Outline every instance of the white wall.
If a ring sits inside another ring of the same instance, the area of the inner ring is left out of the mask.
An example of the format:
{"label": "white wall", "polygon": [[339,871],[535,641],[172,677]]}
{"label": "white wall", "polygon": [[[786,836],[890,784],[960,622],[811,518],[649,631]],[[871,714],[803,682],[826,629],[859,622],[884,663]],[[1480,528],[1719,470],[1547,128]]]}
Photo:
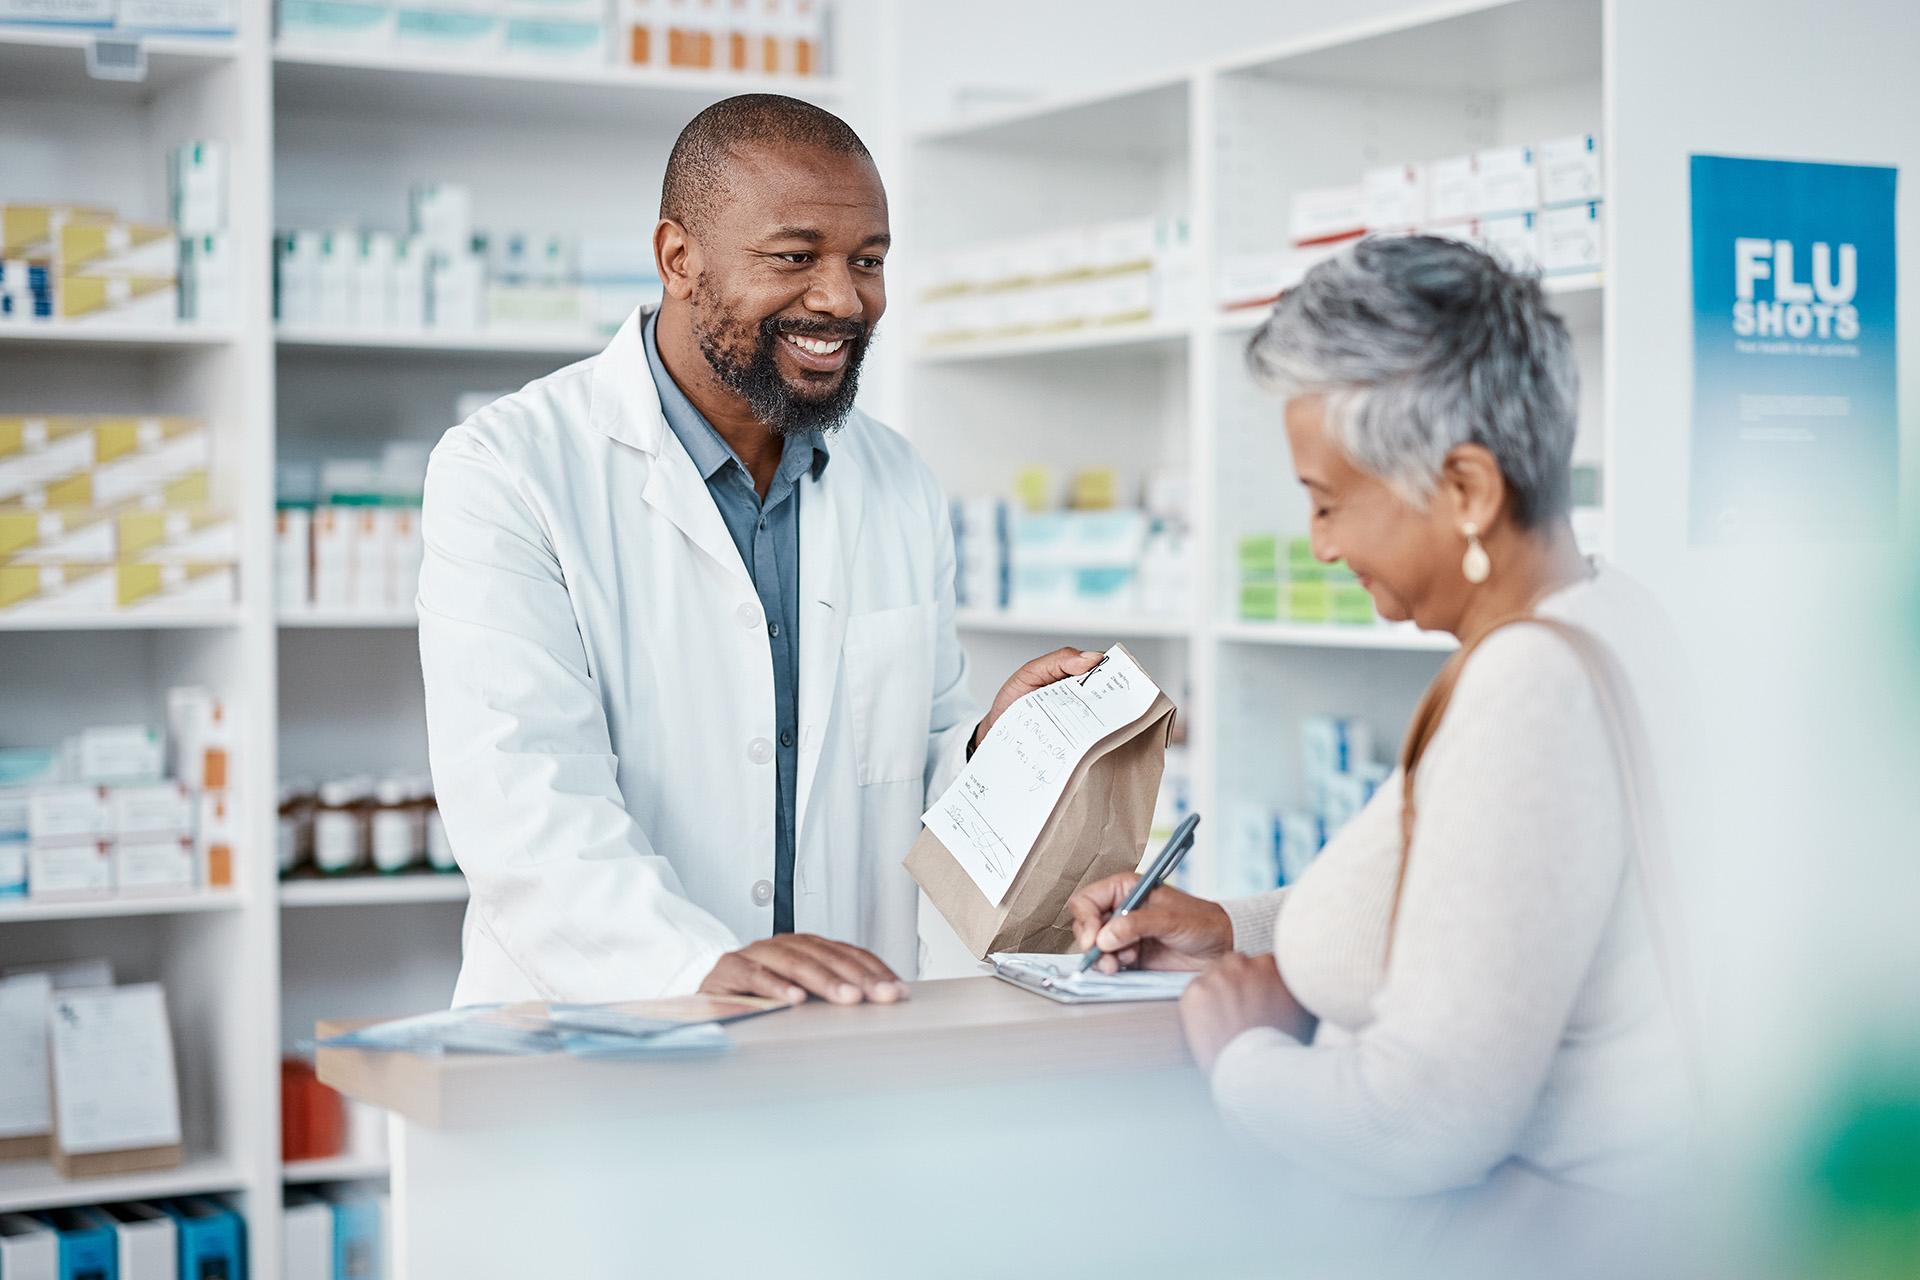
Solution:
{"label": "white wall", "polygon": [[[1920,710],[1913,505],[1915,444],[1920,441],[1920,205],[1912,186],[1920,170],[1920,99],[1912,78],[1920,21],[1904,0],[1818,6],[1796,0],[1726,0],[1678,5],[1658,0],[1613,0],[1612,176],[1616,458],[1613,480],[1633,509],[1620,520],[1619,559],[1662,593],[1686,634],[1700,701],[1699,723],[1714,736],[1713,825],[1695,850],[1715,911],[1698,921],[1714,964],[1705,998],[1727,1064],[1717,1097],[1761,1144],[1783,1139],[1876,1039],[1920,1016],[1920,939],[1911,905],[1920,899],[1920,865],[1912,856],[1920,814],[1912,717]],[[1691,325],[1688,155],[1701,152],[1900,166],[1903,171],[1898,231],[1906,537],[1901,545],[1694,549],[1686,544]]]}

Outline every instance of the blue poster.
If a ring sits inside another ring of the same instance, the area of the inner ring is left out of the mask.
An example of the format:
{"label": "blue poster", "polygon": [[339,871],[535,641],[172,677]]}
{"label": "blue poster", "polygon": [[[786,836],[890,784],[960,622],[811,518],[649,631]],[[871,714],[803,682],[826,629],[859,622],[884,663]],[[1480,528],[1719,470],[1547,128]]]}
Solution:
{"label": "blue poster", "polygon": [[1894,168],[1697,155],[1691,157],[1694,389],[1691,446],[1691,539],[1692,543],[1884,541],[1894,537],[1898,482],[1895,214],[1896,172]]}

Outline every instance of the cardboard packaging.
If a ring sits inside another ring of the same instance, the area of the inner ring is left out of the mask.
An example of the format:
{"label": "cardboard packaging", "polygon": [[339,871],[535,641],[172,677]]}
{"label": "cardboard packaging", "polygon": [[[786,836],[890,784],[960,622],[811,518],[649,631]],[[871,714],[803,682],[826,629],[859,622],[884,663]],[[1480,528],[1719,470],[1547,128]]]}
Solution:
{"label": "cardboard packaging", "polygon": [[1094,745],[1074,770],[1063,793],[999,905],[991,903],[962,866],[933,834],[923,829],[903,864],[973,955],[982,958],[997,950],[1066,953],[1074,941],[1066,904],[1074,892],[1098,879],[1137,869],[1146,847],[1175,715],[1174,704],[1162,692],[1141,716]]}

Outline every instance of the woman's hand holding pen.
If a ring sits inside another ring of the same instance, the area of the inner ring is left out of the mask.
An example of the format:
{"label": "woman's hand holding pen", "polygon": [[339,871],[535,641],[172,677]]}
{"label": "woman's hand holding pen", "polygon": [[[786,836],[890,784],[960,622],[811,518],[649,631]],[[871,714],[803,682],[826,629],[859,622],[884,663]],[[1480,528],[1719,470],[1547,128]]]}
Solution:
{"label": "woman's hand holding pen", "polygon": [[1124,916],[1114,916],[1140,878],[1134,872],[1112,876],[1082,888],[1068,901],[1078,951],[1098,945],[1104,953],[1094,967],[1107,974],[1128,967],[1164,970],[1198,970],[1232,950],[1232,921],[1218,903],[1192,896],[1164,885],[1152,892],[1141,906]]}

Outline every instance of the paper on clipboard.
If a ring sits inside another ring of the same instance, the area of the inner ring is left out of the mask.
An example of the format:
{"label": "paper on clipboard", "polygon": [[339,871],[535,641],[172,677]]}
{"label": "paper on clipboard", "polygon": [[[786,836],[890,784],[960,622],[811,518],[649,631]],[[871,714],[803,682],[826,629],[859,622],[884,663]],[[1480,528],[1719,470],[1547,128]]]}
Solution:
{"label": "paper on clipboard", "polygon": [[1036,690],[1013,703],[995,724],[957,779],[922,818],[925,825],[965,870],[989,902],[1000,906],[1081,760],[1102,738],[1142,717],[1162,692],[1122,646],[1115,645],[1095,671]]}

